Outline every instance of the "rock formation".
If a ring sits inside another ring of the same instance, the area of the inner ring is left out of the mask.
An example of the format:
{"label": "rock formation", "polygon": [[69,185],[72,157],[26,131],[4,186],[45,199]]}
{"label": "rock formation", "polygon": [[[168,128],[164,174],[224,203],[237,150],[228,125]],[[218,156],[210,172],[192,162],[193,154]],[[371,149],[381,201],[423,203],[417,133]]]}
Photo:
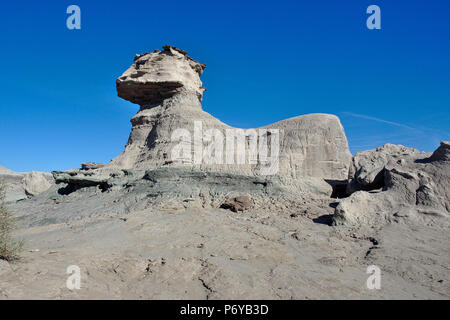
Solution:
{"label": "rock formation", "polygon": [[[189,57],[186,52],[171,46],[164,46],[162,51],[158,50],[136,56],[133,65],[116,81],[118,96],[140,106],[139,112],[131,119],[132,129],[125,150],[108,164],[84,163],[82,169],[53,173],[57,185],[46,194],[54,200],[81,191],[119,194],[128,200],[127,209],[171,203],[179,207],[195,206],[216,207],[244,198],[255,203],[278,201],[293,201],[297,198],[312,196],[350,196],[339,201],[333,219],[333,224],[370,225],[387,221],[412,210],[433,215],[447,215],[449,210],[449,143],[445,142],[432,154],[422,153],[414,149],[388,144],[376,149],[357,153],[351,157],[343,128],[335,115],[313,114],[295,117],[256,129],[238,129],[228,126],[203,110],[201,104],[204,89],[200,77],[206,66]],[[20,190],[29,195],[37,194],[48,189],[49,183],[42,173],[31,173],[23,175],[9,173],[10,179],[20,181]],[[263,173],[274,151],[279,151],[273,160],[277,170],[268,174]],[[228,142],[228,131],[233,131],[231,149],[227,143],[215,145],[215,141]],[[172,157],[179,146],[188,152],[177,158]],[[267,154],[253,153],[255,146],[265,146]],[[346,190],[338,193],[331,188],[340,183]],[[245,148],[239,150],[237,142],[241,136]],[[187,136],[176,135],[177,130],[184,130]],[[275,136],[276,148],[270,143]],[[209,152],[214,161],[204,156]],[[229,160],[226,152],[231,152],[232,156]],[[236,161],[243,155],[244,161]],[[195,153],[201,151],[200,157]]]}
{"label": "rock formation", "polygon": [[93,170],[102,168],[106,165],[99,163],[87,162],[89,163],[82,163],[81,165],[81,169],[84,170]]}
{"label": "rock formation", "polygon": [[373,150],[359,152],[354,155],[352,159],[352,163],[349,170],[349,182],[347,188],[347,192],[350,194],[356,191],[363,190],[368,191],[382,188],[384,185],[384,168],[389,162],[396,161],[400,163],[404,162],[406,158],[416,158],[422,156],[418,150],[411,148],[389,144],[386,144]]}
{"label": "rock formation", "polygon": [[[128,142],[123,153],[104,166],[90,163],[82,164],[82,169],[53,173],[61,194],[69,194],[84,188],[96,187],[103,191],[122,190],[146,193],[144,185],[153,190],[168,190],[164,193],[158,192],[163,197],[182,202],[186,198],[193,198],[204,204],[205,199],[200,200],[202,194],[208,194],[210,205],[218,206],[226,197],[243,195],[263,198],[268,194],[278,197],[286,196],[294,198],[303,193],[329,196],[333,192],[332,187],[336,181],[346,181],[351,158],[346,137],[338,117],[326,114],[312,114],[289,119],[256,129],[238,129],[230,127],[202,110],[201,101],[204,90],[200,77],[206,66],[187,56],[185,51],[166,45],[162,50],[135,56],[133,65],[116,81],[118,96],[140,106],[139,112],[131,119],[132,127]],[[155,201],[154,197],[146,201]]]}
{"label": "rock formation", "polygon": [[4,167],[0,166],[0,179],[4,180],[7,184],[6,195],[6,202],[11,202],[25,199],[29,196],[34,196],[39,194],[49,189],[54,182],[53,176],[49,173],[33,171],[31,172],[20,173],[12,171]]}
{"label": "rock formation", "polygon": [[[107,167],[126,169],[153,169],[165,166],[179,166],[180,162],[171,158],[173,148],[180,142],[171,140],[173,134],[176,129],[186,129],[194,136],[194,121],[201,122],[203,133],[212,128],[220,129],[226,137],[226,130],[232,128],[202,110],[201,102],[204,89],[200,78],[205,66],[187,56],[186,52],[170,46],[165,46],[163,51],[156,51],[136,56],[133,65],[121,76],[117,79],[117,89],[119,97],[140,105],[140,111],[131,119],[132,130],[124,152],[110,163]],[[339,120],[336,116],[324,114],[313,114],[292,118],[259,128],[265,130],[278,129],[280,149],[278,175],[289,178],[300,179],[309,177],[333,180],[346,180],[351,157],[346,137]],[[203,162],[196,164],[192,161],[188,164],[201,170],[237,173],[247,175],[260,175],[261,163],[252,163],[248,156],[244,164],[207,164]],[[254,137],[246,136],[247,152]],[[233,145],[233,152],[238,153],[237,147]],[[193,141],[182,141],[191,146]],[[227,151],[224,146],[223,154],[225,159]],[[205,148],[207,144],[204,134],[203,141]]]}
{"label": "rock formation", "polygon": [[398,145],[387,144],[373,150],[356,153],[353,158],[352,165],[349,172],[349,182],[347,190],[352,193],[350,197],[342,200],[336,208],[334,219],[334,224],[350,224],[362,226],[371,226],[378,225],[404,217],[409,217],[413,219],[420,219],[423,215],[449,217],[450,207],[450,142],[441,142],[440,147],[432,154],[420,152],[418,150]]}

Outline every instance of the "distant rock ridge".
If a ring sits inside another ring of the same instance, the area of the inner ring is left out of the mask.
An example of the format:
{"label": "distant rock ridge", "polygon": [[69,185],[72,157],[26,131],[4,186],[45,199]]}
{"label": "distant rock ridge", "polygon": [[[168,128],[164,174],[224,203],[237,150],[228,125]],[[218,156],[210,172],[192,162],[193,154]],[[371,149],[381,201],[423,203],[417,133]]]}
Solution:
{"label": "distant rock ridge", "polygon": [[30,196],[35,196],[45,191],[51,187],[54,182],[52,174],[45,172],[32,171],[30,172],[15,172],[0,165],[0,179],[6,183],[6,202],[12,202],[26,199]]}

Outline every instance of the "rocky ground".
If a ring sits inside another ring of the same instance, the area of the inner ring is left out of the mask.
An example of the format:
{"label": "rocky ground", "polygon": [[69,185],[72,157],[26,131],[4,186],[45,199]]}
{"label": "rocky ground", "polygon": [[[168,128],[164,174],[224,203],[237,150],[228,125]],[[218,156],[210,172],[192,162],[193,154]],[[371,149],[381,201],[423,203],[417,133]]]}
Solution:
{"label": "rocky ground", "polygon": [[[26,240],[26,248],[22,260],[12,263],[0,261],[0,297],[7,299],[188,299],[408,299],[450,299],[450,261],[448,225],[443,227],[434,217],[425,224],[402,218],[379,229],[362,232],[344,226],[330,227],[333,201],[324,201],[318,206],[302,202],[290,209],[252,210],[237,213],[223,209],[147,209],[120,215],[88,217],[63,223],[46,223],[18,230],[18,236]],[[69,265],[78,265],[82,271],[81,290],[68,290],[66,286],[66,270]],[[381,290],[369,290],[366,286],[368,265],[377,265],[382,271]]]}

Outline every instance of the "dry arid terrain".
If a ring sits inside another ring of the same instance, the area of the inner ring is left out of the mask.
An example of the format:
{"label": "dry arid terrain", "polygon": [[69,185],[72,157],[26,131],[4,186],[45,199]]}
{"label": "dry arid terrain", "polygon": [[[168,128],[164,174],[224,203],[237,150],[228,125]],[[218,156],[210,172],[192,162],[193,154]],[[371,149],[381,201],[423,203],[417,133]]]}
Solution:
{"label": "dry arid terrain", "polygon": [[[171,46],[164,46],[163,50],[137,55],[129,69],[117,79],[118,96],[139,105],[139,111],[131,120],[132,130],[124,152],[107,164],[85,163],[82,168],[64,171],[17,173],[0,166],[0,176],[8,185],[5,204],[15,217],[17,229],[13,236],[24,240],[25,246],[18,261],[0,260],[0,298],[5,299],[450,299],[450,143],[443,141],[433,154],[389,143],[378,148],[351,155],[344,129],[336,115],[312,114],[295,117],[260,128],[245,131],[230,127],[204,111],[201,104],[204,89],[200,77],[206,66],[189,57],[186,52]],[[81,272],[81,289],[67,288],[68,266],[78,266]],[[381,272],[380,288],[371,288],[367,283],[369,266],[376,266]],[[223,140],[230,132],[235,134],[231,148],[211,142]],[[245,149],[243,161],[239,162],[239,139],[241,133]]]}
{"label": "dry arid terrain", "polygon": [[[48,224],[21,229],[18,234],[27,241],[27,249],[21,261],[13,263],[0,262],[0,297],[10,299],[69,299],[78,298],[97,299],[101,298],[126,299],[370,299],[449,299],[449,242],[448,229],[435,222],[421,224],[409,222],[406,217],[385,226],[368,237],[343,227],[331,227],[326,224],[332,209],[305,205],[297,208],[274,211],[251,211],[237,214],[221,209],[172,209],[162,210],[148,209],[122,215],[98,217],[63,223]],[[82,269],[81,289],[71,291],[66,288],[66,270],[69,265],[77,265]],[[374,263],[382,270],[381,290],[368,290],[366,268]],[[317,213],[312,215],[303,211]]]}

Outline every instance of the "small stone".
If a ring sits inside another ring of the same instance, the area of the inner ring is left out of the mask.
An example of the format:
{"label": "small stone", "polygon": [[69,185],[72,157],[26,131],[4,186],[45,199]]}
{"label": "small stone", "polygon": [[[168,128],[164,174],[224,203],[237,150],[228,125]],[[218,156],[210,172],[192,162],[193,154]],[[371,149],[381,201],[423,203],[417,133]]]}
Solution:
{"label": "small stone", "polygon": [[241,196],[234,197],[232,198],[228,198],[221,206],[221,208],[228,209],[229,209],[235,212],[244,211],[250,209],[252,205],[252,202],[249,196],[245,195],[241,195]]}
{"label": "small stone", "polygon": [[105,164],[99,163],[87,162],[89,163],[82,163],[81,165],[81,169],[84,170],[93,170],[97,169],[102,168],[106,165]]}

